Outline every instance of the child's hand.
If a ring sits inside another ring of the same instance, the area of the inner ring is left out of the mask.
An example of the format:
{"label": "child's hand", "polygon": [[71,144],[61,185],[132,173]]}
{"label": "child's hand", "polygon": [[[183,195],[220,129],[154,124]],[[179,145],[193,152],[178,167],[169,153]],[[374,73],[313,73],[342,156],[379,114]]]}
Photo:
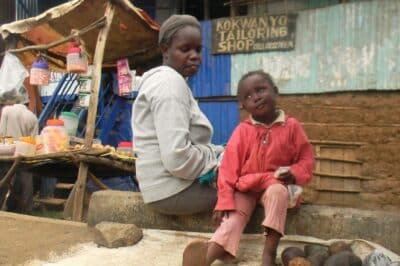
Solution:
{"label": "child's hand", "polygon": [[212,222],[215,227],[218,227],[221,223],[224,216],[230,217],[229,216],[229,211],[214,211],[212,218]]}
{"label": "child's hand", "polygon": [[296,184],[296,180],[295,178],[289,170],[288,172],[280,174],[278,177],[278,181],[279,180],[285,184],[286,185],[292,184]]}

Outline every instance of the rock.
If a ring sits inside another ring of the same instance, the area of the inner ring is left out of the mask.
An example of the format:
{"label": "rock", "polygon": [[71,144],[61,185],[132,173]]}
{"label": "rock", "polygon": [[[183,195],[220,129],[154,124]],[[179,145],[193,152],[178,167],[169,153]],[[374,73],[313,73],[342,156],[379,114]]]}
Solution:
{"label": "rock", "polygon": [[348,251],[352,252],[350,245],[349,245],[343,241],[336,241],[329,246],[328,251],[329,255],[331,256],[343,251]]}
{"label": "rock", "polygon": [[322,245],[314,244],[307,244],[304,246],[304,250],[306,257],[307,257],[311,256],[317,253],[328,253],[328,247]]}
{"label": "rock", "polygon": [[314,253],[313,254],[307,257],[307,258],[310,262],[312,266],[323,266],[324,264],[324,263],[329,256],[327,251],[322,251]]}
{"label": "rock", "polygon": [[325,261],[324,266],[362,266],[362,262],[361,259],[352,252],[348,251],[342,251],[331,256]]}
{"label": "rock", "polygon": [[301,257],[297,257],[291,260],[290,261],[288,265],[289,266],[312,266],[310,262],[305,258]]}
{"label": "rock", "polygon": [[364,259],[363,264],[365,266],[387,266],[391,265],[392,262],[390,258],[382,253],[379,252],[375,250],[375,251],[370,254]]}
{"label": "rock", "polygon": [[284,266],[286,266],[290,265],[289,262],[290,262],[295,258],[301,257],[304,258],[305,256],[305,254],[303,250],[297,247],[289,247],[284,250],[283,251],[281,255],[281,259]]}
{"label": "rock", "polygon": [[95,226],[94,231],[94,240],[96,244],[110,248],[115,248],[133,245],[140,241],[142,239],[143,235],[142,229],[138,228],[135,224],[124,224],[109,222],[101,222]]}

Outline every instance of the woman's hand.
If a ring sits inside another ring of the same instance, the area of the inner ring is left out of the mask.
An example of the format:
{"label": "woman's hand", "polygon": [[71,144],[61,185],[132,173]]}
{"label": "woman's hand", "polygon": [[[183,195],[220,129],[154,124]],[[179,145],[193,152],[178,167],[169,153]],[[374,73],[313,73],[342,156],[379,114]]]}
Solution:
{"label": "woman's hand", "polygon": [[227,216],[228,218],[229,216],[229,211],[214,211],[212,218],[212,222],[215,227],[217,227],[221,224],[223,217]]}

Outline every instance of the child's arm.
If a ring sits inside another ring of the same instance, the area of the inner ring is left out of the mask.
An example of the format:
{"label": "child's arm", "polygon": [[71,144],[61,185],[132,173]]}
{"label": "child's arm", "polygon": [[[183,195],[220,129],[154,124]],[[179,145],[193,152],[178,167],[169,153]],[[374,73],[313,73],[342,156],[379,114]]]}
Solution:
{"label": "child's arm", "polygon": [[243,138],[240,124],[234,131],[225,149],[223,158],[220,165],[218,174],[217,185],[218,189],[217,202],[215,209],[216,211],[220,211],[235,210],[235,204],[234,197],[235,185],[238,179],[243,161],[245,151]]}
{"label": "child's arm", "polygon": [[294,176],[296,180],[296,184],[303,186],[304,185],[311,181],[312,175],[314,168],[314,157],[313,153],[312,146],[309,142],[304,130],[300,124],[296,119],[295,121],[293,131],[293,144],[295,148],[296,153],[295,158],[295,163],[290,166],[290,173]]}
{"label": "child's arm", "polygon": [[254,173],[245,175],[240,177],[235,185],[236,189],[242,192],[246,192],[250,191],[255,192],[260,192],[264,190],[270,185],[275,183],[279,183],[279,181],[273,176],[274,172],[270,171],[272,172]]}

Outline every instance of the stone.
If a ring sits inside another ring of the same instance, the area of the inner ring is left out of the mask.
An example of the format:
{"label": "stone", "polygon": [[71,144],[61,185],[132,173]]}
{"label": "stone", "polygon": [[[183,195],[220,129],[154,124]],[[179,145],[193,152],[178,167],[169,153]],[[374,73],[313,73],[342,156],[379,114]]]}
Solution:
{"label": "stone", "polygon": [[391,259],[387,256],[380,252],[375,250],[375,251],[370,254],[365,258],[364,257],[363,265],[366,266],[374,266],[391,265],[392,263]]}
{"label": "stone", "polygon": [[305,256],[305,254],[303,250],[297,247],[289,247],[285,249],[284,249],[281,255],[282,264],[285,266],[288,266],[290,261],[294,259],[295,258],[301,257],[304,258]]}
{"label": "stone", "polygon": [[130,246],[135,244],[141,240],[143,236],[143,231],[134,224],[125,224],[109,222],[101,222],[95,226],[93,231],[94,233],[94,240],[96,244],[110,248],[116,248],[121,247]]}
{"label": "stone", "polygon": [[326,253],[328,256],[328,247],[322,245],[314,244],[307,244],[304,246],[304,250],[306,257],[307,257],[311,256],[317,253]]}
{"label": "stone", "polygon": [[327,252],[317,252],[307,257],[307,258],[310,262],[312,266],[323,266],[324,263],[329,256]]}
{"label": "stone", "polygon": [[324,266],[362,266],[362,260],[357,256],[353,253],[349,251],[342,251],[331,256],[325,261]]}
{"label": "stone", "polygon": [[340,252],[347,251],[352,251],[350,245],[346,243],[343,241],[336,241],[329,246],[328,251],[330,256],[331,256]]}
{"label": "stone", "polygon": [[310,262],[311,261],[309,261],[305,258],[301,257],[297,257],[293,259],[289,262],[288,266],[312,266]]}

